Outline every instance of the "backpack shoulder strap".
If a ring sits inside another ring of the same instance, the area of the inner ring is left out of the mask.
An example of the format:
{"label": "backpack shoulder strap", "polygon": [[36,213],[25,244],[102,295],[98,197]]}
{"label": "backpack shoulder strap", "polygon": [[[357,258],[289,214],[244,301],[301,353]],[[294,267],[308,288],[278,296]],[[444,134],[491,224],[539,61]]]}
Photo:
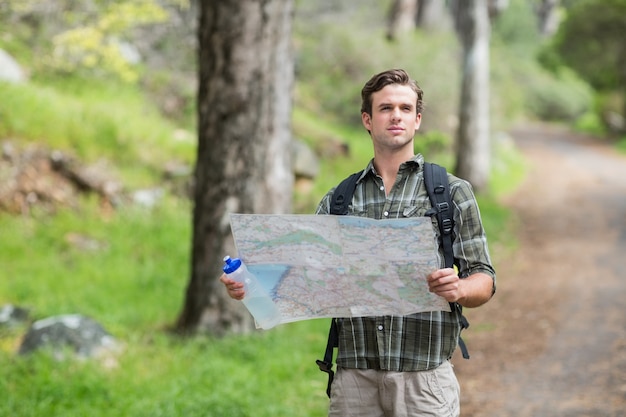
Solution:
{"label": "backpack shoulder strap", "polygon": [[[335,189],[332,196],[330,207],[330,214],[337,215],[347,215],[349,206],[352,200],[358,178],[361,176],[363,171],[359,171],[344,179]],[[325,354],[323,360],[315,360],[320,370],[328,374],[328,382],[326,392],[330,399],[331,394],[331,386],[334,378],[333,363],[333,356],[334,348],[338,347],[338,331],[336,321],[333,317],[331,321]]]}
{"label": "backpack shoulder strap", "polygon": [[[436,164],[425,162],[424,167],[424,182],[432,207],[425,215],[436,216],[440,232],[440,240],[443,247],[445,266],[449,268],[453,267],[455,263],[452,244],[452,232],[454,227],[453,208],[450,195],[448,178],[446,169]],[[469,327],[469,322],[462,313],[462,306],[457,303],[450,303],[451,311],[458,311],[460,318],[460,324],[462,330]],[[469,360],[469,354],[465,343],[459,335],[458,343],[464,358]]]}
{"label": "backpack shoulder strap", "polygon": [[323,360],[316,360],[316,363],[321,371],[328,373],[328,380],[326,392],[329,399],[331,396],[331,386],[334,378],[333,363],[333,356],[334,348],[338,346],[338,331],[336,321],[337,320],[333,318],[330,325],[328,338],[327,345],[325,353]]}
{"label": "backpack shoulder strap", "polygon": [[452,233],[454,225],[453,213],[453,209],[450,196],[447,172],[445,168],[437,164],[425,162],[424,167],[424,180],[426,188],[432,207],[426,214],[430,216],[436,215],[440,231],[441,245],[442,243],[444,254],[445,266],[449,268],[454,266],[454,257],[452,247]]}
{"label": "backpack shoulder strap", "polygon": [[330,207],[330,214],[339,215],[346,215],[348,212],[348,207],[350,204],[356,187],[356,183],[363,171],[359,171],[344,179],[334,190]]}

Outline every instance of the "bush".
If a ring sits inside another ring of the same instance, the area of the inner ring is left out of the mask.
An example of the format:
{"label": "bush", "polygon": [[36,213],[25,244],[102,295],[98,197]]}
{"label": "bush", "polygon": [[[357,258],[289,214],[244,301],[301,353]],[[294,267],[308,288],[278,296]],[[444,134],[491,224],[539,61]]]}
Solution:
{"label": "bush", "polygon": [[583,82],[579,79],[570,71],[563,70],[560,72],[561,78],[554,78],[547,75],[549,74],[537,74],[532,83],[528,85],[528,96],[526,102],[526,106],[529,112],[535,115],[542,120],[553,121],[573,121],[592,108],[593,96],[592,90]]}
{"label": "bush", "polygon": [[607,132],[602,121],[598,114],[591,111],[585,113],[580,117],[576,121],[574,126],[576,130],[583,132],[592,134],[597,135],[603,135]]}

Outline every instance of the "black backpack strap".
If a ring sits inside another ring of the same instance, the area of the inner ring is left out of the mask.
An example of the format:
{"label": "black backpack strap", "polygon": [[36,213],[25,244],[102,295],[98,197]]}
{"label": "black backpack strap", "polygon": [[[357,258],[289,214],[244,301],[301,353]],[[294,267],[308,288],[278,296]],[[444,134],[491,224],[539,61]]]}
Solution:
{"label": "black backpack strap", "polygon": [[431,163],[424,163],[424,181],[432,207],[426,214],[430,216],[436,215],[440,231],[440,237],[444,252],[445,266],[449,268],[454,266],[454,257],[452,247],[452,233],[454,224],[453,215],[453,209],[449,191],[447,173],[444,167]]}
{"label": "black backpack strap", "polygon": [[351,202],[356,187],[356,183],[363,171],[356,172],[343,180],[334,190],[330,207],[330,214],[337,215],[344,215],[348,214],[348,208]]}
{"label": "black backpack strap", "polygon": [[[335,189],[333,193],[330,205],[330,214],[335,215],[347,215],[349,206],[356,187],[356,183],[364,171],[359,171],[344,179]],[[334,317],[331,321],[326,349],[323,360],[315,360],[320,370],[328,374],[328,382],[326,392],[329,398],[331,394],[331,386],[334,378],[333,363],[333,356],[334,350],[338,345],[338,332],[336,320]]]}
{"label": "black backpack strap", "polygon": [[328,380],[326,392],[330,399],[331,393],[331,387],[334,377],[334,371],[332,370],[333,364],[333,354],[334,348],[338,347],[338,331],[336,321],[336,319],[332,318],[331,322],[325,355],[323,360],[315,360],[320,370],[328,374]]}
{"label": "black backpack strap", "polygon": [[[453,241],[453,233],[454,223],[452,202],[451,202],[447,172],[445,168],[436,164],[425,162],[423,171],[424,181],[432,207],[432,209],[427,211],[426,215],[431,216],[436,216],[440,232],[440,240],[443,248],[445,265],[448,269],[454,266]],[[459,311],[461,330],[465,329],[469,327],[469,322],[462,313],[462,306],[457,303],[450,303],[451,311]],[[469,360],[469,354],[465,343],[460,336],[458,343],[464,358]]]}

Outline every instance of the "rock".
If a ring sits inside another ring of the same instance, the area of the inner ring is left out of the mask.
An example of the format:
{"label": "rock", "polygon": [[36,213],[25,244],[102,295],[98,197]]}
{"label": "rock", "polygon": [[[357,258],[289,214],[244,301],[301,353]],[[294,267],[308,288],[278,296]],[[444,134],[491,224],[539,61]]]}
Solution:
{"label": "rock", "polygon": [[68,349],[74,352],[79,357],[85,358],[97,356],[107,352],[116,350],[118,345],[114,338],[97,322],[87,317],[76,314],[69,314],[49,317],[35,322],[30,327],[19,348],[19,354],[27,354],[43,347],[51,347],[56,358],[63,358]]}
{"label": "rock", "polygon": [[0,307],[0,327],[4,326],[9,327],[15,326],[24,323],[28,321],[29,316],[29,312],[27,309],[14,306],[15,305],[8,304]]}
{"label": "rock", "polygon": [[162,188],[153,188],[151,189],[143,189],[137,190],[132,193],[132,201],[136,204],[142,206],[146,208],[154,208],[162,200],[165,195],[165,190]]}
{"label": "rock", "polygon": [[112,168],[106,161],[102,160],[95,164],[86,166],[73,157],[57,150],[49,150],[43,146],[31,145],[22,149],[9,142],[3,142],[0,157],[0,211],[25,214],[29,213],[32,206],[36,205],[50,212],[61,206],[78,207],[80,193],[97,193],[100,197],[102,208],[118,206],[124,197],[121,183],[113,178]]}
{"label": "rock", "polygon": [[8,53],[1,49],[0,50],[0,81],[5,81],[15,83],[20,83],[26,81],[26,76],[24,72],[18,63]]}
{"label": "rock", "polygon": [[173,195],[187,199],[193,198],[193,183],[194,185],[193,169],[190,165],[174,161],[171,161],[165,164],[163,174],[163,179],[166,184],[168,184],[168,189]]}
{"label": "rock", "polygon": [[292,149],[293,169],[296,178],[304,177],[305,178],[315,178],[319,173],[319,160],[315,153],[304,143],[298,140],[294,140]]}
{"label": "rock", "polygon": [[603,114],[604,122],[612,132],[624,132],[626,129],[626,122],[623,116],[617,112],[611,111],[607,111]]}
{"label": "rock", "polygon": [[83,251],[96,252],[104,250],[108,248],[109,244],[105,241],[95,239],[87,235],[75,232],[69,232],[64,236],[64,240],[73,247],[79,250]]}

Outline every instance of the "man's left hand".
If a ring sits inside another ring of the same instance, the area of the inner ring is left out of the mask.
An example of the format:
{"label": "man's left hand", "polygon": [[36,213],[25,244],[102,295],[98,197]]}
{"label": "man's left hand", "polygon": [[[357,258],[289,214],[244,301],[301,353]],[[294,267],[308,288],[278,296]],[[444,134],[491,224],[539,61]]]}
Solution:
{"label": "man's left hand", "polygon": [[449,302],[457,302],[462,296],[460,279],[454,268],[443,268],[435,271],[428,275],[427,278],[430,292],[434,293],[444,298]]}

